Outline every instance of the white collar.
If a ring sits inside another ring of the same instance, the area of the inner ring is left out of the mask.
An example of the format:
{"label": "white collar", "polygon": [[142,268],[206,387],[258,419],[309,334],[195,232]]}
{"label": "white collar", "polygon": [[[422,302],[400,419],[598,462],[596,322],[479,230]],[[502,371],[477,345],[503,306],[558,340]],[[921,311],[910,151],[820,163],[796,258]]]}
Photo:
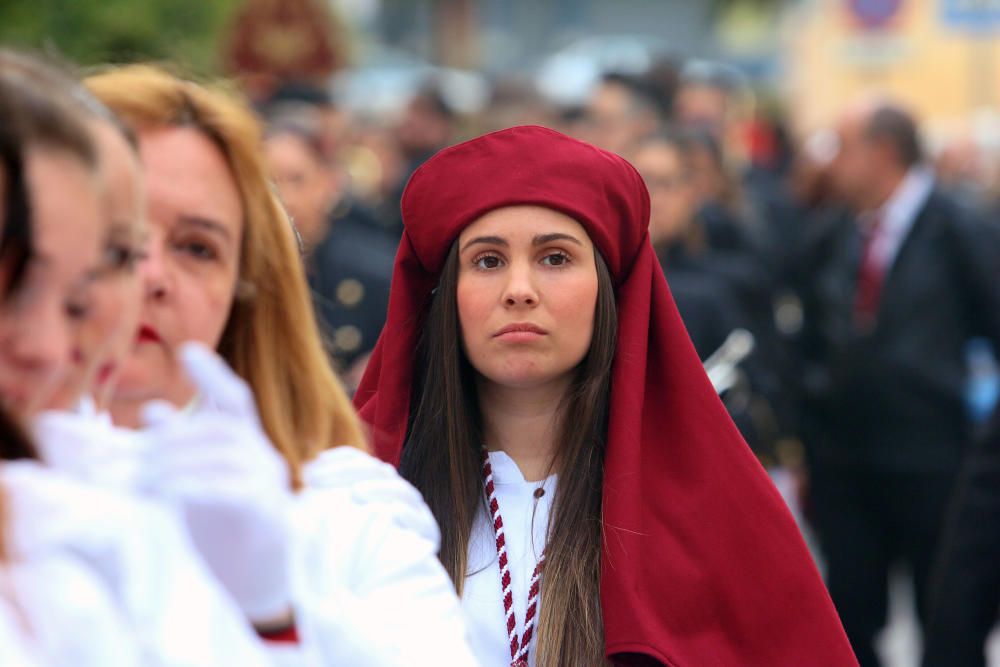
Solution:
{"label": "white collar", "polygon": [[549,475],[546,479],[532,482],[527,482],[516,462],[507,453],[500,450],[487,452],[493,474],[494,482],[498,485],[518,485],[536,487],[557,481],[557,474]]}
{"label": "white collar", "polygon": [[870,220],[876,216],[881,217],[881,223],[873,241],[872,251],[875,258],[883,268],[888,267],[894,260],[902,244],[934,188],[934,178],[932,170],[928,167],[920,165],[910,169],[885,203],[878,209],[862,215],[862,221]]}

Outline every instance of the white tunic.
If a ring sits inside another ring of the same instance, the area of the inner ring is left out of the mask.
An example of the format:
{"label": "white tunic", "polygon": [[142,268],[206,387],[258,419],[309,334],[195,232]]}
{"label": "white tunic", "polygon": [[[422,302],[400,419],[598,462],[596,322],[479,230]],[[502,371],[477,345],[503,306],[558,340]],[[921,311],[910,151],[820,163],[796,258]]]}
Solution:
{"label": "white tunic", "polygon": [[[468,643],[459,601],[449,578],[437,558],[440,540],[438,526],[419,493],[391,467],[354,448],[342,447],[326,451],[303,468],[304,489],[296,496],[293,517],[292,599],[300,644],[267,646],[272,663],[283,667],[325,665],[386,667],[437,664],[459,667],[478,664]],[[113,427],[103,416],[84,413],[45,416],[35,427],[43,457],[51,464],[93,484],[134,490],[142,479],[141,451],[145,448],[142,433]]]}
{"label": "white tunic", "polygon": [[[48,553],[37,553],[28,558],[13,556],[0,567],[0,664],[14,666],[78,665],[82,667],[125,666],[140,665],[139,646],[129,632],[122,632],[127,625],[118,610],[107,586],[88,566],[66,550],[58,549]],[[35,517],[34,521],[47,521],[46,517]],[[8,521],[15,520],[12,514],[7,514]]]}
{"label": "white tunic", "polygon": [[326,451],[304,468],[305,489],[297,498],[295,534],[297,550],[293,567],[293,594],[303,649],[317,664],[373,667],[424,665],[462,666],[479,664],[470,649],[459,603],[450,579],[437,558],[440,536],[436,522],[419,493],[391,467],[354,448],[342,447]]}
{"label": "white tunic", "polygon": [[25,620],[23,636],[44,665],[78,665],[209,666],[236,664],[262,667],[268,663],[259,642],[195,554],[175,517],[161,508],[126,495],[79,482],[31,461],[0,464],[0,482],[8,507],[9,566],[5,599],[7,614]]}
{"label": "white tunic", "polygon": [[[531,575],[545,544],[549,514],[557,483],[557,474],[543,481],[527,482],[513,459],[501,451],[489,452],[496,495],[503,521],[511,579],[512,593],[518,637],[522,638]],[[485,507],[481,507],[470,538],[468,572],[462,598],[462,607],[470,633],[473,650],[483,667],[509,667],[511,660],[502,598],[499,568],[493,525]],[[529,665],[535,665],[534,639],[529,652]],[[540,486],[544,488],[544,495],[536,500],[533,493]],[[541,584],[541,596],[545,597],[544,573]]]}

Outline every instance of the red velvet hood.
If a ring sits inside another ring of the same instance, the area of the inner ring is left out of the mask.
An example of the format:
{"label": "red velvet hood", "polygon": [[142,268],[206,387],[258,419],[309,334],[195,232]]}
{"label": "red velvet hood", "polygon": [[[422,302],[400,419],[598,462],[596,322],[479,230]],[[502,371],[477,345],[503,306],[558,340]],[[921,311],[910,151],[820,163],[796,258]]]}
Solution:
{"label": "red velvet hood", "polygon": [[681,321],[648,238],[649,195],[638,172],[622,158],[545,128],[528,126],[495,132],[441,151],[413,174],[401,202],[405,228],[396,259],[387,321],[354,402],[371,428],[378,457],[398,464],[407,424],[415,349],[424,308],[450,247],[465,226],[492,209],[515,204],[538,204],[566,213],[582,224],[606,260],[616,285],[619,324],[612,385],[603,497],[605,527],[601,587],[607,654],[641,653],[673,667],[838,667],[857,664],[830,600],[790,514],[766,474],[744,442],[710,384]]}

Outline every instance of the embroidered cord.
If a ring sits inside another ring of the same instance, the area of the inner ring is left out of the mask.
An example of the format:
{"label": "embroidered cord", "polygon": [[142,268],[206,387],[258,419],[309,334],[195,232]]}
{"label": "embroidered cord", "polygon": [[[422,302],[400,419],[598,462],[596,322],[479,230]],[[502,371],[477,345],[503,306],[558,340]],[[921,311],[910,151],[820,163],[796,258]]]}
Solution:
{"label": "embroidered cord", "polygon": [[484,450],[483,472],[484,482],[495,533],[502,590],[502,596],[509,640],[512,667],[526,667],[529,648],[533,636],[539,594],[541,573],[545,559],[544,550],[534,569],[530,580],[528,601],[525,618],[523,638],[519,639],[516,627],[511,586],[511,580],[503,524],[498,502],[496,497],[492,469],[488,456]]}

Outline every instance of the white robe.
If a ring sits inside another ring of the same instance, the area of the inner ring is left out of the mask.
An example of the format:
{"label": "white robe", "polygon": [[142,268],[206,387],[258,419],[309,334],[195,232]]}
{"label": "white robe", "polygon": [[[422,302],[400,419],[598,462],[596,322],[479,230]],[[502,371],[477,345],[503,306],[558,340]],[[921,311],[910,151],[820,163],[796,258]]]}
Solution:
{"label": "white robe", "polygon": [[8,549],[6,615],[20,621],[19,634],[42,665],[68,665],[217,666],[236,664],[263,667],[268,663],[259,641],[201,562],[175,517],[164,509],[131,496],[82,483],[34,462],[10,462],[0,465],[0,483],[8,506],[7,527]]}
{"label": "white robe", "polygon": [[[398,475],[393,468],[354,448],[342,447],[326,451],[303,468],[304,489],[296,496],[293,517],[292,599],[300,644],[269,644],[268,649],[273,664],[282,666],[347,665],[354,667],[386,667],[439,664],[459,667],[478,664],[469,646],[458,597],[437,557],[440,539],[438,526],[419,493]],[[135,489],[144,474],[139,454],[144,446],[142,433],[117,428],[101,415],[83,413],[40,420],[36,432],[43,459],[92,484]]]}
{"label": "white robe", "polygon": [[[139,665],[139,646],[130,633],[122,631],[127,625],[116,606],[108,586],[89,567],[66,549],[55,549],[48,553],[33,553],[29,559],[15,555],[0,566],[0,664],[12,667],[75,665],[82,667],[124,666]],[[7,521],[22,520],[12,512],[7,514]],[[45,522],[49,517],[34,517],[34,521]]]}
{"label": "white robe", "polygon": [[297,498],[293,576],[295,609],[304,652],[320,659],[319,664],[381,667],[419,665],[445,665],[458,667],[478,664],[468,644],[460,606],[450,579],[437,558],[440,536],[437,524],[419,493],[399,476],[393,468],[356,449],[345,447],[328,450],[304,468],[305,489]]}
{"label": "white robe", "polygon": [[[542,482],[527,482],[514,461],[505,452],[489,452],[496,495],[503,521],[510,574],[513,603],[518,637],[523,637],[530,578],[545,544],[549,514],[556,490],[557,476],[553,475]],[[501,594],[500,574],[493,525],[485,507],[480,507],[470,538],[468,572],[462,597],[462,608],[469,630],[473,650],[483,667],[509,667],[511,661],[504,609]],[[530,667],[535,665],[535,640],[530,645],[528,657]],[[533,494],[540,485],[544,488],[545,494],[536,501]],[[543,573],[539,603],[546,592]]]}

